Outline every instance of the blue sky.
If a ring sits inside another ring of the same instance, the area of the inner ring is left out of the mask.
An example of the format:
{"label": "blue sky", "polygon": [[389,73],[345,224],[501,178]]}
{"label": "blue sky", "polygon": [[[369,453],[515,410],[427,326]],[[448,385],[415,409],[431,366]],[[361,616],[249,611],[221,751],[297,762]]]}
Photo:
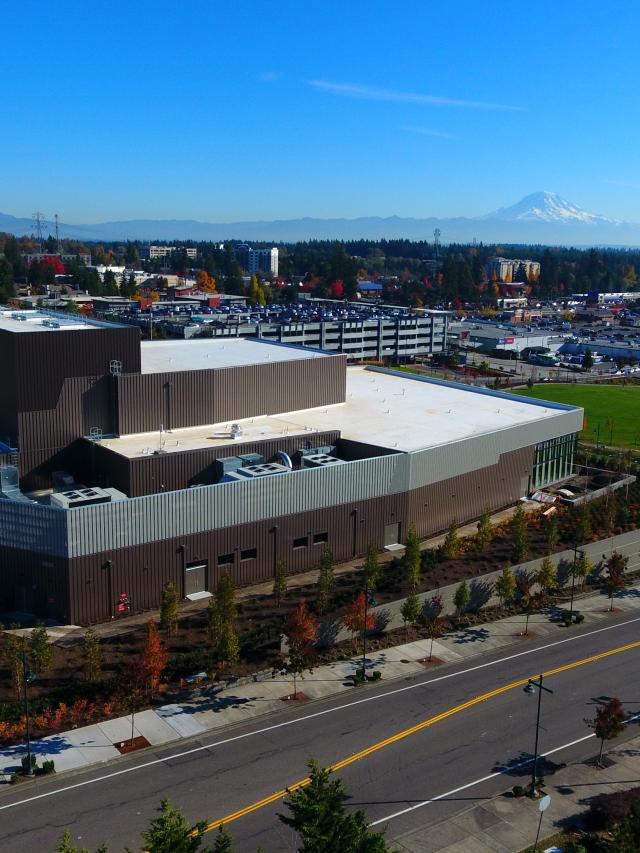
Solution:
{"label": "blue sky", "polygon": [[190,218],[210,221],[375,215],[426,216],[480,215],[540,189],[554,190],[592,212],[640,222],[640,120],[637,57],[640,7],[626,0],[603,3],[592,0],[437,2],[430,0],[232,0],[185,0],[180,4],[163,0],[24,1],[3,9],[0,73],[3,84],[3,119],[0,137],[0,211],[24,217],[39,209],[70,223],[136,218]]}

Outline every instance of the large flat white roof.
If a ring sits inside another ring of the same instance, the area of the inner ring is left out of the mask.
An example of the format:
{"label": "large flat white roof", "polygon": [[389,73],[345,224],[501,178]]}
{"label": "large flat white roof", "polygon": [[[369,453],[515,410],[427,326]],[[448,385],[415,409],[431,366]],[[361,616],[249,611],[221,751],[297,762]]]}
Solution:
{"label": "large flat white roof", "polygon": [[274,362],[327,357],[327,354],[321,351],[244,338],[225,338],[207,339],[200,339],[141,342],[141,373],[159,373],[243,366]]}
{"label": "large flat white roof", "polygon": [[111,327],[115,325],[60,312],[49,312],[36,309],[14,309],[0,308],[0,330],[16,333],[33,332],[50,332],[60,330],[89,330],[99,328]]}
{"label": "large flat white roof", "polygon": [[311,440],[314,433],[339,429],[343,438],[383,447],[393,451],[411,452],[450,443],[482,434],[558,416],[567,410],[539,401],[535,403],[522,398],[477,393],[462,386],[421,381],[409,375],[388,374],[350,366],[347,370],[347,397],[344,403],[273,416],[257,417],[239,421],[242,433],[235,441],[231,436],[231,422],[177,430],[160,436],[158,432],[102,440],[103,445],[127,457],[146,455],[161,449],[167,453],[180,452],[215,446],[228,446],[230,456],[238,444],[295,435],[307,435]]}

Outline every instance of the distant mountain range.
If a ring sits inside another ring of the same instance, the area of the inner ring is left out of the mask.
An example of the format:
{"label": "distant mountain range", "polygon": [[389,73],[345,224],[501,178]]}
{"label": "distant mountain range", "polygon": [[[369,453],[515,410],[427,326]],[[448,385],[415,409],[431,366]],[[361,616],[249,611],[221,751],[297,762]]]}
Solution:
{"label": "distant mountain range", "polygon": [[[442,243],[480,241],[492,243],[510,243],[587,246],[597,245],[640,246],[640,224],[617,221],[585,211],[553,192],[544,191],[528,195],[512,206],[499,209],[481,217],[436,218],[366,217],[351,219],[321,219],[308,217],[300,219],[222,223],[209,223],[192,220],[135,220],[108,222],[90,225],[60,224],[61,237],[86,241],[119,241],[126,240],[157,241],[192,240],[198,241],[239,239],[250,241],[290,242],[313,239],[433,239],[434,229],[440,228]],[[0,231],[22,236],[34,233],[33,220],[0,214]],[[51,234],[54,230],[52,224],[46,222],[46,230]]]}

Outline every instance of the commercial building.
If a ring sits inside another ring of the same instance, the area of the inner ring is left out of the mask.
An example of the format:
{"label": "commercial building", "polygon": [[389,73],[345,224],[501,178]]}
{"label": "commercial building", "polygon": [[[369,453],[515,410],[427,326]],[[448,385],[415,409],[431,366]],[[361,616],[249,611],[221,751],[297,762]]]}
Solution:
{"label": "commercial building", "polygon": [[515,282],[517,273],[521,265],[525,270],[528,279],[539,277],[540,272],[540,263],[526,259],[509,259],[501,257],[497,257],[489,260],[485,266],[485,270],[489,279],[492,279],[494,275],[498,281],[509,282]]}
{"label": "commercial building", "polygon": [[365,553],[368,544],[394,549],[405,540],[410,524],[423,537],[511,503],[540,486],[571,475],[576,434],[582,427],[582,410],[376,368],[348,367],[346,355],[251,339],[140,342],[137,328],[42,313],[0,311],[0,354],[4,371],[0,394],[0,439],[4,445],[0,471],[0,610],[20,610],[80,625],[113,618],[124,609],[143,610],[157,607],[163,585],[173,579],[184,598],[207,597],[223,571],[231,571],[238,585],[271,579],[279,559],[291,574],[316,566],[325,546],[341,561]]}
{"label": "commercial building", "polygon": [[189,259],[197,259],[197,250],[195,247],[177,246],[152,245],[140,247],[140,257],[144,259],[154,260],[167,258],[176,252],[184,252]]}
{"label": "commercial building", "polygon": [[265,249],[254,249],[245,244],[240,244],[234,248],[234,253],[239,265],[251,275],[261,272],[273,277],[278,277],[278,272],[279,255],[277,248]]}

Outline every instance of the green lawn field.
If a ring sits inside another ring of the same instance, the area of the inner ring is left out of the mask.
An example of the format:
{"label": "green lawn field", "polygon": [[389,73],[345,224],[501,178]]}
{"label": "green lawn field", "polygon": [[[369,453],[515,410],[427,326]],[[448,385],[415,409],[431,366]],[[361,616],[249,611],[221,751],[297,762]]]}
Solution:
{"label": "green lawn field", "polygon": [[640,448],[640,385],[628,385],[545,384],[537,385],[531,389],[518,389],[512,393],[582,407],[585,411],[585,427],[581,434],[581,439],[587,442],[596,443],[599,428],[599,443],[637,449]]}

